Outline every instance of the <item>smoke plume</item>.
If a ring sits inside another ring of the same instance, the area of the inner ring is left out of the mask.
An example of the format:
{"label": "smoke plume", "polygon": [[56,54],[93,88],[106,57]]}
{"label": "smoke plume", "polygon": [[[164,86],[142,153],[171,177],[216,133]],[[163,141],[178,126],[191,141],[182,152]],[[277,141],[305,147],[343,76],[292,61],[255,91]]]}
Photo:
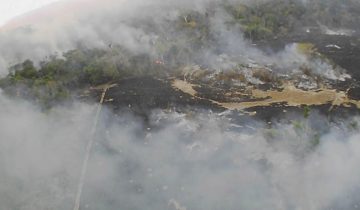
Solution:
{"label": "smoke plume", "polygon": [[[234,17],[225,9],[224,5],[230,5],[235,8],[240,5],[254,6],[267,3],[272,1],[251,1],[239,0],[224,1],[216,0],[182,1],[172,0],[160,1],[156,0],[150,1],[137,0],[133,1],[118,1],[110,0],[98,2],[94,1],[86,2],[77,0],[57,4],[51,11],[75,10],[73,15],[44,16],[44,18],[31,23],[24,23],[22,27],[0,32],[0,72],[6,75],[8,67],[26,59],[37,61],[46,60],[47,56],[56,54],[61,57],[63,52],[81,47],[106,49],[112,45],[118,45],[136,54],[146,53],[155,59],[159,58],[163,59],[165,54],[164,49],[170,49],[169,43],[179,51],[175,59],[184,64],[197,64],[209,66],[213,69],[225,70],[234,68],[234,64],[242,64],[255,63],[263,65],[276,65],[276,70],[290,72],[297,69],[301,66],[308,65],[315,68],[319,66],[319,61],[306,58],[298,52],[288,52],[289,47],[279,54],[270,55],[254,47],[244,36],[244,29],[234,22]],[[331,71],[339,72],[330,65],[325,63],[325,70],[316,72],[328,79],[338,79],[338,73],[327,73]],[[305,3],[301,1],[293,1],[301,7],[311,7],[310,3]],[[207,30],[205,38],[201,30],[191,30],[192,27],[199,27]],[[229,57],[228,61],[222,60],[224,56]],[[303,16],[312,16],[304,12]],[[197,42],[199,46],[194,46],[195,41]]]}
{"label": "smoke plume", "polygon": [[[270,209],[359,209],[358,199],[360,170],[359,120],[356,118],[332,123],[316,113],[307,120],[300,117],[290,123],[275,122],[271,128],[259,122],[249,122],[241,129],[232,125],[226,116],[205,112],[190,116],[174,112],[154,111],[148,126],[129,114],[115,114],[108,110],[103,112],[89,163],[81,205],[85,209]],[[94,106],[78,103],[64,107],[58,107],[45,114],[26,102],[9,99],[1,95],[0,125],[1,183],[0,187],[1,207],[5,209],[72,209],[78,180],[87,142],[91,137],[88,131],[94,119]],[[255,130],[246,127],[255,126]]]}
{"label": "smoke plume", "polygon": [[[183,209],[192,210],[215,209],[239,210],[258,209],[303,209],[307,210],[330,209],[359,209],[360,175],[360,140],[359,116],[333,121],[315,112],[306,120],[303,116],[289,117],[270,125],[250,119],[246,124],[233,122],[230,116],[214,113],[207,110],[198,113],[188,114],[153,109],[149,122],[145,123],[131,114],[106,109],[102,112],[95,137],[88,134],[95,119],[96,105],[79,102],[56,106],[46,112],[27,101],[11,98],[0,92],[0,208],[26,210],[53,209],[72,209],[87,143],[92,138],[96,138],[86,175],[80,209]],[[85,7],[78,10],[74,16],[43,20],[33,25],[0,32],[0,71],[3,75],[8,73],[8,66],[29,58],[39,62],[52,54],[59,54],[79,47],[109,49],[109,45],[118,45],[135,54],[145,53],[154,58],[161,58],[164,54],[160,47],[164,40],[170,40],[184,52],[175,57],[186,64],[207,64],[211,69],[234,69],[238,63],[246,63],[273,66],[281,73],[287,73],[301,67],[304,63],[314,67],[328,79],[338,79],[339,75],[329,72],[330,64],[310,59],[290,45],[280,52],[270,54],[255,47],[244,36],[242,27],[237,24],[227,27],[233,18],[221,5],[225,2],[218,0],[159,0],[145,1],[141,0],[125,1],[106,0],[86,4],[82,1],[77,2]],[[184,41],[197,34],[185,27],[175,28],[174,23],[180,22],[192,26],[191,17],[208,17],[202,24],[207,24],[209,41],[192,52],[195,47],[189,42]],[[255,1],[242,1],[228,0],[229,4],[243,3],[251,6]],[[306,5],[312,1],[296,1]]]}

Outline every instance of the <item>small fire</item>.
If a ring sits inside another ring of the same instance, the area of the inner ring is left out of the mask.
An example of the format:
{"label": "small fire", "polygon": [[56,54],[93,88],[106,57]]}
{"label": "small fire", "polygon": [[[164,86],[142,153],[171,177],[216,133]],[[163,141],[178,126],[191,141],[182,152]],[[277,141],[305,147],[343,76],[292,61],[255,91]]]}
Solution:
{"label": "small fire", "polygon": [[155,60],[155,62],[154,63],[158,65],[164,65],[165,64],[164,61],[160,60]]}

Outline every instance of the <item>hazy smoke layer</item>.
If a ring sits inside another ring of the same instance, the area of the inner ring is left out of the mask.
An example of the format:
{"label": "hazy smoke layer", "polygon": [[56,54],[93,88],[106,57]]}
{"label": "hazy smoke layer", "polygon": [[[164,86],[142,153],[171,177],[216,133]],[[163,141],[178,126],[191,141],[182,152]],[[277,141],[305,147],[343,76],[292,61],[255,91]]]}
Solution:
{"label": "hazy smoke layer", "polygon": [[[103,115],[96,137],[96,144],[92,152],[82,200],[82,209],[248,209],[356,209],[360,207],[358,195],[360,188],[360,135],[358,127],[359,120],[349,120],[345,123],[331,124],[315,114],[310,120],[301,120],[285,124],[276,124],[270,129],[257,123],[256,130],[242,129],[232,126],[226,118],[206,113],[190,116],[174,113],[159,112],[153,112],[151,121],[152,127],[148,128],[129,115],[116,116],[109,112]],[[73,203],[86,143],[91,138],[88,134],[94,117],[95,107],[84,104],[77,104],[64,108],[56,108],[45,114],[29,104],[12,100],[0,95],[0,128],[0,201],[2,209],[71,209]]]}
{"label": "hazy smoke layer", "polygon": [[[184,210],[221,209],[297,209],[311,210],[326,209],[360,209],[358,194],[360,190],[360,135],[357,118],[335,124],[315,114],[308,120],[300,118],[292,122],[274,123],[271,128],[258,122],[250,122],[246,125],[234,125],[225,117],[206,112],[192,115],[154,111],[149,127],[129,114],[118,114],[107,111],[101,117],[94,147],[92,151],[81,204],[82,209],[180,209]],[[218,0],[182,1],[173,0],[133,1],[121,1],[109,0],[78,11],[74,17],[45,21],[32,26],[6,32],[0,32],[0,73],[6,74],[8,65],[30,58],[38,61],[55,52],[60,53],[77,47],[98,48],[108,48],[108,44],[117,44],[134,53],[147,53],[155,58],[161,58],[163,54],[158,46],[162,40],[172,39],[177,46],[190,47],[184,38],[190,36],[186,31],[173,28],[172,24],[188,11],[210,16],[208,24],[213,45],[200,48],[189,63],[203,62],[216,69],[233,68],[237,62],[266,64],[276,62],[278,66],[290,70],[309,61],[290,46],[282,52],[270,56],[252,46],[244,39],[240,27],[226,27],[231,16],[219,6],[223,1]],[[86,145],[90,138],[89,133],[94,120],[95,106],[79,103],[54,108],[45,113],[27,102],[10,99],[0,93],[0,208],[32,210],[45,209],[72,209]],[[328,71],[328,65],[319,63],[324,69]],[[230,2],[251,2],[231,0]]]}
{"label": "hazy smoke layer", "polygon": [[[171,48],[166,44],[171,43],[180,52],[175,61],[187,64],[204,64],[214,69],[228,69],[239,63],[257,63],[263,65],[276,64],[276,68],[286,71],[292,71],[303,65],[309,65],[319,73],[330,79],[336,79],[331,72],[332,66],[318,61],[311,63],[294,49],[290,47],[286,48],[284,52],[274,55],[268,55],[252,46],[248,41],[243,38],[243,33],[240,27],[235,24],[229,27],[229,23],[234,22],[233,18],[224,8],[225,1],[228,5],[251,4],[260,4],[267,1],[233,0],[229,1],[213,0],[182,1],[174,0],[159,0],[145,1],[141,0],[129,1],[124,0],[120,1],[110,0],[98,2],[93,1],[89,3],[79,0],[73,0],[83,6],[75,11],[74,15],[54,17],[14,30],[0,32],[0,74],[5,75],[7,71],[7,67],[28,58],[38,61],[43,60],[51,54],[57,53],[60,57],[62,52],[79,47],[108,49],[109,44],[122,46],[133,53],[147,53],[155,59],[163,59],[164,54],[163,49]],[[191,16],[186,15],[193,14],[207,17],[203,24],[209,29],[208,36],[200,39],[206,39],[207,45],[202,45],[196,48],[191,40],[199,39],[199,32],[190,32],[189,28],[176,26],[187,24],[192,28]],[[299,3],[304,1],[295,1]]]}

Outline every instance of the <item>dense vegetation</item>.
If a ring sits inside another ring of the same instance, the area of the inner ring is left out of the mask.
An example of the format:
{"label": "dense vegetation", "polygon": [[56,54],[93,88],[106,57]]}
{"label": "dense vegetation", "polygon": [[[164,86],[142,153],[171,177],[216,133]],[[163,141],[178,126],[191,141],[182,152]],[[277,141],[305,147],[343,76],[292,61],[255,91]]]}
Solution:
{"label": "dense vegetation", "polygon": [[305,12],[305,8],[302,4],[290,1],[275,1],[262,4],[256,4],[251,7],[241,4],[234,6],[228,6],[227,8],[231,13],[234,17],[235,21],[241,25],[243,30],[246,37],[252,40],[257,40],[271,38],[274,36],[278,36],[285,35],[292,31],[296,28],[297,23],[300,18],[302,18]]}
{"label": "dense vegetation", "polygon": [[[27,60],[10,68],[9,74],[4,78],[0,80],[0,87],[4,89],[6,93],[34,100],[47,107],[71,97],[74,93],[90,86],[94,86],[115,80],[125,77],[129,77],[135,75],[156,74],[162,70],[161,66],[157,65],[151,61],[148,55],[137,55],[129,56],[130,54],[119,48],[113,48],[107,51],[96,49],[81,49],[73,50],[63,54],[63,58],[59,58],[55,56],[50,57],[45,61],[41,62],[39,67],[35,67],[33,61]],[[127,55],[126,58],[121,56]]]}
{"label": "dense vegetation", "polygon": [[262,3],[255,1],[249,5],[241,4],[236,5],[230,4],[226,6],[227,10],[232,14],[237,22],[241,25],[246,37],[252,40],[259,40],[285,36],[291,33],[298,33],[305,27],[319,27],[321,24],[331,28],[343,28],[358,29],[360,26],[360,18],[358,14],[360,13],[360,2],[355,0],[346,0],[342,1],[336,0],[306,0],[302,1],[296,0],[273,0],[271,1],[265,1]]}

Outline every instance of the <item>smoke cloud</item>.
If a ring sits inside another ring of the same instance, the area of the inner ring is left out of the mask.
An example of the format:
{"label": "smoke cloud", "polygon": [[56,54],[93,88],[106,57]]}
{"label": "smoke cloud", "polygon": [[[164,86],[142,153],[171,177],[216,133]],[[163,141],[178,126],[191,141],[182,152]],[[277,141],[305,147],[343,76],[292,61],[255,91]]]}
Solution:
{"label": "smoke cloud", "polygon": [[[360,119],[356,117],[334,122],[315,112],[307,120],[300,116],[286,118],[282,121],[269,124],[248,120],[246,124],[234,123],[229,116],[213,113],[206,110],[195,114],[186,114],[153,110],[149,122],[145,123],[130,114],[105,109],[101,116],[95,137],[95,144],[92,149],[81,202],[81,209],[173,209],[177,210],[228,209],[297,209],[315,210],[322,209],[359,209],[360,205],[358,194],[360,190]],[[172,23],[189,17],[181,17],[189,11],[208,16],[209,35],[213,40],[210,46],[200,47],[186,63],[205,63],[213,69],[232,69],[239,63],[274,65],[279,72],[290,72],[306,63],[330,79],[336,79],[340,76],[333,73],[330,64],[312,60],[297,51],[293,45],[289,45],[281,52],[269,54],[256,48],[245,38],[240,26],[226,27],[231,15],[219,6],[223,1],[218,0],[180,1],[175,0],[129,1],[108,0],[97,3],[92,2],[73,16],[41,21],[37,24],[0,32],[0,73],[7,74],[8,66],[28,58],[39,61],[54,53],[60,53],[79,47],[107,49],[109,44],[119,45],[134,53],[146,53],[155,58],[161,58],[163,54],[158,46],[162,40],[172,39],[176,46],[192,49],[189,43],[182,41],[194,34],[184,29],[174,28]],[[0,92],[0,205],[2,209],[36,210],[41,209],[72,209],[87,143],[92,137],[89,133],[95,119],[95,105],[78,102],[55,107],[45,112],[29,102],[8,97]],[[253,1],[238,1],[232,0],[228,3],[249,3]]]}
{"label": "smoke cloud", "polygon": [[[203,64],[217,70],[225,70],[233,68],[235,64],[243,64],[254,63],[262,65],[276,65],[276,70],[287,73],[297,69],[301,66],[307,65],[317,69],[316,73],[322,74],[329,79],[338,79],[341,72],[329,63],[322,61],[325,65],[319,67],[319,61],[310,60],[291,47],[287,47],[284,51],[274,55],[270,55],[254,47],[243,35],[243,29],[235,24],[229,27],[229,23],[234,21],[233,17],[223,8],[224,1],[217,0],[183,1],[172,0],[162,1],[155,0],[151,1],[138,0],[134,1],[118,1],[110,0],[98,2],[94,1],[86,2],[79,0],[67,1],[69,5],[74,5],[75,9],[70,6],[66,7],[58,5],[59,10],[64,7],[67,10],[75,10],[74,15],[54,17],[48,15],[43,19],[13,30],[3,30],[0,34],[0,71],[2,75],[6,74],[8,67],[26,59],[37,61],[46,60],[47,56],[56,54],[60,57],[63,52],[80,47],[108,49],[108,45],[118,45],[136,54],[145,53],[156,59],[165,57],[162,49],[170,47],[163,42],[172,43],[181,52],[175,60],[188,64]],[[207,19],[202,21],[208,29],[208,37],[200,37],[198,32],[192,32],[188,27],[179,28],[175,25],[182,25],[188,21],[191,28],[191,18],[190,14],[199,14]],[[253,2],[242,0],[227,1],[227,4],[236,5],[243,4],[247,5],[260,4],[267,1],[259,1]],[[206,43],[201,45],[197,50],[193,45],[193,39],[208,39]],[[225,56],[228,60],[221,59]]]}
{"label": "smoke cloud", "polygon": [[[309,120],[298,118],[290,123],[275,122],[271,128],[259,122],[249,122],[245,125],[240,124],[236,128],[226,117],[204,111],[191,117],[184,114],[154,111],[148,126],[129,114],[115,114],[108,110],[102,115],[89,163],[81,205],[83,209],[332,209],[356,209],[360,207],[358,198],[360,178],[360,152],[358,118],[332,123],[314,112]],[[1,95],[0,126],[0,150],[1,158],[0,199],[1,207],[5,209],[68,209],[72,208],[87,141],[91,138],[88,131],[94,119],[95,106],[79,103],[53,109],[46,114],[26,102],[13,100]],[[256,131],[246,127],[254,126]]]}

